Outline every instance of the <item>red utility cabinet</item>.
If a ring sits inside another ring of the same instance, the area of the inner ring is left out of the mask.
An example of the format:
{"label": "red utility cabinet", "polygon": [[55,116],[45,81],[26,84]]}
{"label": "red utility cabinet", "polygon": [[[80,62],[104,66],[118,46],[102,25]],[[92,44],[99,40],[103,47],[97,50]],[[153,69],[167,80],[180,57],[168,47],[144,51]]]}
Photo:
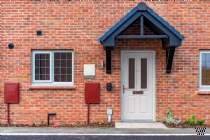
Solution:
{"label": "red utility cabinet", "polygon": [[100,83],[85,83],[85,100],[86,104],[99,104],[100,102]]}
{"label": "red utility cabinet", "polygon": [[5,83],[4,86],[4,102],[7,104],[18,104],[19,102],[19,83]]}

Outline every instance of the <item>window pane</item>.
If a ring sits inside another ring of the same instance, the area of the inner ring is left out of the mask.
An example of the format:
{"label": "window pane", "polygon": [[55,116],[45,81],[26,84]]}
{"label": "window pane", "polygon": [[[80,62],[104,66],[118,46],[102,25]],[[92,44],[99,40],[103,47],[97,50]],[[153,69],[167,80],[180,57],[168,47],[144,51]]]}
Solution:
{"label": "window pane", "polygon": [[49,69],[50,63],[50,54],[35,54],[35,80],[50,80],[50,67]]}
{"label": "window pane", "polygon": [[68,75],[72,75],[72,53],[70,52],[55,52],[54,55],[54,81],[57,82],[72,82],[72,77]]}
{"label": "window pane", "polygon": [[147,59],[146,58],[142,58],[141,61],[141,87],[142,89],[146,89],[147,87]]}
{"label": "window pane", "polygon": [[129,88],[135,88],[135,58],[129,58],[129,66],[128,70],[129,84]]}
{"label": "window pane", "polygon": [[202,85],[210,85],[210,54],[209,54],[205,53],[207,54],[202,54]]}

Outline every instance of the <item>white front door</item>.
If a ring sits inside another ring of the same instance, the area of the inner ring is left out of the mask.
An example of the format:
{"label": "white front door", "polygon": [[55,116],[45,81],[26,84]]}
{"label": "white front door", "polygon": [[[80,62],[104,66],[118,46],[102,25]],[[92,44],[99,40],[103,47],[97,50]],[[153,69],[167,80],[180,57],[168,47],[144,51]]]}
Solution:
{"label": "white front door", "polygon": [[152,51],[122,51],[121,56],[121,83],[122,85],[121,92],[122,102],[121,100],[122,108],[122,120],[144,120],[153,121],[154,119],[154,104],[155,80],[155,53]]}

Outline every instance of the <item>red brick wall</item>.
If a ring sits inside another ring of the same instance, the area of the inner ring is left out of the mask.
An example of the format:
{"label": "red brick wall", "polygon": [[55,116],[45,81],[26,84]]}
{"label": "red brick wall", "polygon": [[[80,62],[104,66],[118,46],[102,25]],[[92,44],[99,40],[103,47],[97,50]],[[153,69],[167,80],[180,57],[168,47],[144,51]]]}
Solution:
{"label": "red brick wall", "polygon": [[[21,102],[17,105],[11,105],[11,120],[12,124],[25,124],[29,125],[36,124],[46,124],[47,118],[47,112],[56,112],[57,116],[53,122],[57,125],[65,125],[79,122],[83,124],[86,120],[86,115],[87,107],[84,103],[84,84],[87,80],[83,76],[83,64],[88,63],[96,63],[96,77],[90,81],[99,81],[102,85],[101,94],[101,105],[91,105],[91,122],[99,122],[106,121],[106,107],[113,107],[113,115],[114,121],[120,120],[120,48],[131,46],[130,49],[138,48],[140,49],[155,49],[157,54],[156,61],[156,108],[157,120],[163,120],[167,109],[171,107],[176,117],[183,119],[194,113],[200,118],[208,120],[208,124],[210,124],[210,95],[199,95],[198,85],[199,63],[199,49],[209,49],[210,39],[210,8],[210,1],[196,1],[190,0],[185,2],[178,0],[175,2],[159,1],[146,1],[158,14],[162,16],[185,36],[186,38],[181,47],[177,49],[175,54],[172,72],[171,74],[165,74],[165,52],[161,47],[161,42],[157,40],[151,41],[138,41],[134,40],[117,42],[117,48],[113,53],[113,71],[112,75],[107,75],[100,65],[102,61],[105,57],[105,53],[101,44],[97,41],[97,37],[120,18],[130,9],[134,7],[138,2],[138,0],[124,0],[120,1],[114,0],[102,0],[98,1],[92,0],[85,0],[81,1],[75,0],[58,0],[58,2],[47,0],[1,0],[0,39],[0,44],[1,48],[0,55],[0,124],[6,123],[6,107],[3,103],[3,86],[4,82],[20,82],[21,86]],[[31,90],[31,49],[74,49],[75,55],[75,84],[76,88],[71,90]],[[114,90],[110,93],[105,91],[105,84],[110,81],[114,83]],[[14,50],[10,50],[6,47],[9,42],[13,42],[15,46]],[[43,30],[43,36],[37,37],[35,31],[40,29]],[[143,48],[140,46],[147,46]]]}

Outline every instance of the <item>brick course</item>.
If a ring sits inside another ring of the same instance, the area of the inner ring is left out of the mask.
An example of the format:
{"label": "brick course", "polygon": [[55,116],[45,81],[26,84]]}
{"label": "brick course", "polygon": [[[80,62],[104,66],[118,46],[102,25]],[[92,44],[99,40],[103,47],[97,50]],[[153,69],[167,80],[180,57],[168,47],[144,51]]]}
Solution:
{"label": "brick course", "polygon": [[[210,95],[200,95],[198,84],[199,78],[199,49],[209,49],[210,41],[210,1],[206,0],[185,0],[168,1],[164,0],[156,1],[149,0],[145,2],[186,37],[181,46],[176,51],[171,75],[165,73],[165,52],[161,47],[161,42],[157,40],[148,41],[128,40],[118,41],[116,49],[112,52],[113,58],[113,74],[109,76],[101,66],[102,61],[105,59],[105,52],[102,46],[96,39],[108,28],[139,2],[138,0],[56,0],[52,1],[48,0],[0,0],[0,45],[1,46],[0,57],[0,124],[6,124],[6,106],[3,101],[4,82],[20,82],[21,86],[21,102],[17,105],[11,105],[11,120],[12,124],[38,125],[47,123],[47,112],[57,112],[57,117],[53,120],[56,126],[60,126],[77,123],[85,123],[87,107],[84,101],[84,83],[88,81],[93,81],[100,82],[102,87],[101,92],[101,105],[91,105],[91,122],[106,122],[106,107],[113,107],[113,121],[120,121],[120,50],[125,48],[130,49],[152,49],[156,51],[156,118],[160,121],[165,118],[165,114],[168,108],[172,109],[175,116],[181,119],[185,119],[192,114],[196,114],[199,118],[206,119],[208,124],[210,124]],[[74,72],[75,76],[75,89],[56,89],[51,90],[31,89],[31,49],[73,49],[75,53],[75,68]],[[96,63],[96,75],[94,79],[90,80],[84,79],[83,74],[83,63]],[[113,82],[114,88],[111,93],[105,90],[106,83],[111,81]],[[9,42],[15,43],[15,47],[12,51],[6,47]],[[36,30],[43,30],[43,36],[36,36]]]}

